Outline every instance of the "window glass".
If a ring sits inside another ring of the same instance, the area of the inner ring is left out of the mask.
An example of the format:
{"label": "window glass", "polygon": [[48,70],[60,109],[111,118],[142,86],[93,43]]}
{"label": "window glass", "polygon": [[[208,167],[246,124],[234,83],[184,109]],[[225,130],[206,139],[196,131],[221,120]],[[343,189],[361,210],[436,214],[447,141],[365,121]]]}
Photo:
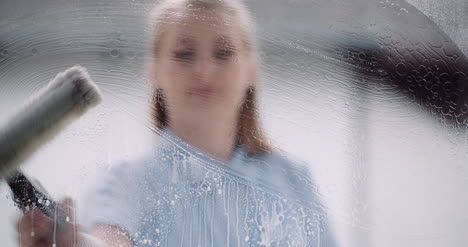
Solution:
{"label": "window glass", "polygon": [[[102,93],[102,102],[68,125],[30,157],[17,165],[27,177],[40,183],[56,202],[68,195],[76,201],[76,219],[83,231],[90,231],[96,222],[119,226],[137,246],[181,245],[294,246],[462,246],[467,240],[468,138],[467,57],[467,4],[463,0],[435,1],[254,0],[238,6],[238,1],[195,0],[191,1],[108,0],[90,1],[45,0],[41,1],[3,0],[0,4],[0,115],[0,135],[4,135],[14,117],[28,112],[21,108],[59,73],[75,65],[83,65]],[[0,184],[0,237],[6,246],[19,246],[17,221],[22,217],[4,177]],[[0,138],[0,146],[13,147],[15,142]]]}

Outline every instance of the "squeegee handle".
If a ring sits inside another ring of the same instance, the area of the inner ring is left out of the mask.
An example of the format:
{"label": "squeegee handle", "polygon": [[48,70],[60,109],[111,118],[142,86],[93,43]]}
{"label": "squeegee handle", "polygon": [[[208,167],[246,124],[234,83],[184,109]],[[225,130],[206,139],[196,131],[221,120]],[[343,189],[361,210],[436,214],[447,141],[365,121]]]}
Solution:
{"label": "squeegee handle", "polygon": [[14,203],[24,212],[30,209],[37,208],[43,213],[49,217],[55,219],[59,222],[66,222],[65,220],[66,216],[58,206],[56,202],[51,198],[40,184],[34,182],[30,180],[20,171],[16,170],[11,174],[7,180],[7,182],[12,192],[13,196]]}

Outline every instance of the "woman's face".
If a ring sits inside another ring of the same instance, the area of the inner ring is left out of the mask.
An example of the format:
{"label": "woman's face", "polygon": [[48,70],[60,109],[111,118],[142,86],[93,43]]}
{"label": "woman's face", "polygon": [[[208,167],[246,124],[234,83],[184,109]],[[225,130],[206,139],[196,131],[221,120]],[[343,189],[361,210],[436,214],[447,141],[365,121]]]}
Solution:
{"label": "woman's face", "polygon": [[169,21],[165,25],[165,32],[160,43],[159,52],[153,69],[157,87],[162,88],[166,97],[170,120],[176,118],[191,118],[220,119],[229,114],[236,114],[241,104],[246,91],[255,80],[256,64],[243,45],[239,20],[223,13],[216,13],[212,11],[198,11],[186,12],[174,22]]}

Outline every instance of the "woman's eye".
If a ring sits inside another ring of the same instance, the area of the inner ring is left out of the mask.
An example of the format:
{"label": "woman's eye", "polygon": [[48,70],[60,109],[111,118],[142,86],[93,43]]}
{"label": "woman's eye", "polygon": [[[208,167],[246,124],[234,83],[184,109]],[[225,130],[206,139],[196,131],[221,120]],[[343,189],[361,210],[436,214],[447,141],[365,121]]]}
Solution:
{"label": "woman's eye", "polygon": [[226,60],[229,59],[234,55],[234,51],[231,49],[221,49],[217,51],[215,55],[216,59]]}
{"label": "woman's eye", "polygon": [[177,51],[174,53],[174,57],[179,60],[189,60],[193,58],[194,54],[194,52],[190,50],[186,50],[182,51]]}

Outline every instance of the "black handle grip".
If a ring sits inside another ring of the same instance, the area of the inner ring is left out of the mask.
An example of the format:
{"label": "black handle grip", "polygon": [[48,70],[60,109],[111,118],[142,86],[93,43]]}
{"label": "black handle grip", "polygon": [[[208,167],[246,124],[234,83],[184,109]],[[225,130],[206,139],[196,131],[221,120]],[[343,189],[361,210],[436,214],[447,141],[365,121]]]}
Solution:
{"label": "black handle grip", "polygon": [[50,197],[44,189],[38,182],[34,183],[25,176],[22,172],[18,171],[14,171],[7,180],[7,182],[13,194],[13,199],[16,206],[20,208],[25,213],[28,209],[37,208],[43,213],[52,219],[56,219],[57,223],[66,223],[66,214],[60,209],[55,201],[50,198]]}

